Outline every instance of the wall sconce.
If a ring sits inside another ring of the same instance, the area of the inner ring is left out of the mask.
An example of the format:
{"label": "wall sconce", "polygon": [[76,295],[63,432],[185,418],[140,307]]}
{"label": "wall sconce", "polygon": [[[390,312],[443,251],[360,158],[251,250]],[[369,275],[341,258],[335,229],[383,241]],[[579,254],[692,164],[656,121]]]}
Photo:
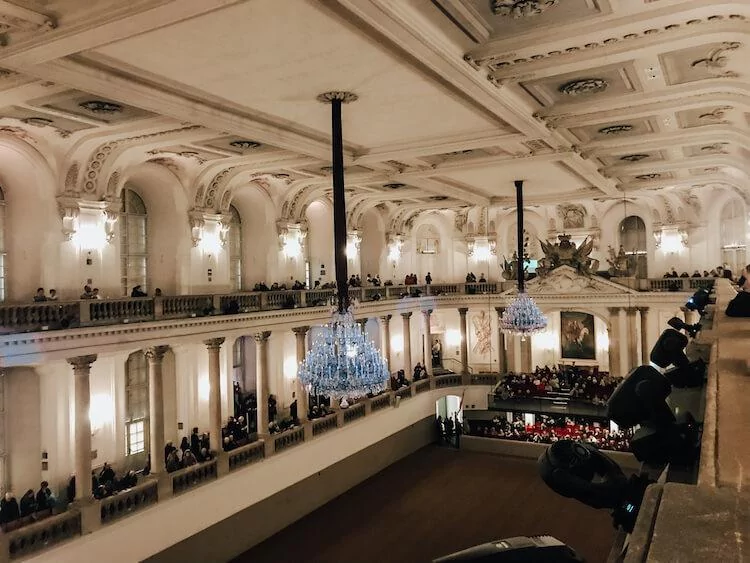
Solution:
{"label": "wall sconce", "polygon": [[391,350],[396,353],[401,353],[404,348],[404,340],[402,335],[395,335],[391,337]]}
{"label": "wall sconce", "polygon": [[297,259],[303,255],[304,247],[304,241],[306,237],[306,233],[298,223],[293,225],[279,226],[279,238],[281,250],[285,257],[291,259]]}
{"label": "wall sconce", "polygon": [[491,240],[487,237],[467,238],[467,253],[468,257],[473,258],[477,261],[489,261],[492,256],[496,255],[496,240]]}
{"label": "wall sconce", "polygon": [[445,333],[445,341],[446,345],[454,347],[460,345],[462,339],[460,331],[456,329],[448,329]]}
{"label": "wall sconce", "polygon": [[388,260],[394,263],[394,264],[400,260],[402,254],[403,242],[400,237],[393,237],[388,244]]}
{"label": "wall sconce", "polygon": [[112,425],[114,418],[114,411],[112,399],[108,394],[95,394],[90,398],[89,416],[92,436],[94,435],[106,426]]}
{"label": "wall sconce", "polygon": [[346,255],[349,260],[355,260],[359,253],[361,242],[361,236],[356,232],[349,232],[347,235],[346,251]]}

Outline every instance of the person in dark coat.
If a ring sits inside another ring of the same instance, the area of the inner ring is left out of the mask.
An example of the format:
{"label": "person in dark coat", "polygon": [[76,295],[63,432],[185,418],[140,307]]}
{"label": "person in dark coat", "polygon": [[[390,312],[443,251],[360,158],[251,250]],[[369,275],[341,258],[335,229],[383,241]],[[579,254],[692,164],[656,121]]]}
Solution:
{"label": "person in dark coat", "polygon": [[5,496],[0,501],[0,523],[8,523],[18,519],[20,516],[20,511],[18,503],[14,495],[10,492],[6,492]]}
{"label": "person in dark coat", "polygon": [[21,499],[20,504],[20,515],[24,517],[32,514],[37,511],[37,507],[36,498],[33,489],[28,489]]}
{"label": "person in dark coat", "polygon": [[40,511],[48,509],[52,509],[56,503],[56,500],[49,487],[49,483],[46,481],[41,481],[40,488],[36,495],[37,510]]}
{"label": "person in dark coat", "polygon": [[114,482],[116,476],[114,471],[109,464],[105,462],[101,471],[99,477],[100,484],[109,484]]}
{"label": "person in dark coat", "polygon": [[185,450],[191,449],[189,441],[188,441],[187,437],[183,437],[181,441],[180,448],[180,449],[184,455]]}
{"label": "person in dark coat", "polygon": [[190,439],[190,449],[195,456],[199,455],[201,447],[201,437],[198,431],[198,427],[194,427],[191,434]]}

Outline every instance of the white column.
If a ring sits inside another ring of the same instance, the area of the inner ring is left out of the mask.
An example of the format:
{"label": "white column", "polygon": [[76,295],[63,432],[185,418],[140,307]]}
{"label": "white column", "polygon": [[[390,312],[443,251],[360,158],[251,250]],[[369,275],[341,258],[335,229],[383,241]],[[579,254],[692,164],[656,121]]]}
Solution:
{"label": "white column", "polygon": [[505,311],[505,307],[495,307],[498,318],[498,371],[500,374],[504,374],[508,372],[508,361],[505,346],[505,333],[500,328],[500,322]]}
{"label": "white column", "polygon": [[256,343],[256,384],[257,406],[257,433],[263,435],[268,434],[269,423],[268,402],[269,395],[268,374],[268,339],[271,335],[271,331],[263,331],[253,335]]}
{"label": "white column", "polygon": [[389,314],[387,315],[380,316],[382,330],[381,347],[381,351],[388,366],[389,373],[393,371],[391,366],[390,333],[390,321],[393,315]]}
{"label": "white column", "polygon": [[410,316],[412,316],[412,312],[401,313],[403,324],[404,355],[404,367],[405,375],[408,379],[413,368],[411,353]]}
{"label": "white column", "polygon": [[221,345],[225,342],[225,338],[216,338],[203,341],[208,350],[209,358],[208,374],[209,376],[209,431],[210,441],[213,450],[219,452],[223,451],[222,437],[221,432],[222,422],[221,399],[220,354]]}
{"label": "white column", "polygon": [[619,307],[610,307],[609,310],[610,315],[609,320],[609,370],[611,375],[618,377],[625,374],[621,374],[620,357],[620,340]]}
{"label": "white column", "polygon": [[648,315],[649,307],[639,307],[640,317],[640,328],[641,350],[641,363],[644,365],[648,365],[650,360],[650,350],[648,334]]}
{"label": "white column", "polygon": [[163,356],[169,348],[166,346],[155,346],[144,350],[148,363],[149,395],[149,450],[151,462],[151,474],[157,474],[165,471],[164,447],[165,443],[164,436],[164,411],[162,365]]}
{"label": "white column", "polygon": [[[297,412],[300,422],[306,422],[309,410],[308,399],[308,391],[301,382],[297,374],[295,387],[297,402]],[[295,334],[296,342],[296,358],[299,371],[299,366],[304,360],[306,352],[306,336],[310,326],[303,326],[301,327],[296,327],[292,329]]]}
{"label": "white column", "polygon": [[424,322],[424,339],[423,346],[425,362],[425,368],[428,376],[433,377],[432,354],[432,342],[431,325],[430,327],[432,309],[422,310]]}
{"label": "white column", "polygon": [[97,355],[85,355],[66,359],[73,366],[74,380],[74,410],[75,464],[76,500],[88,500],[92,497],[91,468],[91,450],[90,395],[90,374],[91,364],[97,359]]}
{"label": "white column", "polygon": [[468,349],[467,326],[467,316],[468,308],[458,308],[460,319],[459,325],[461,338],[460,349],[461,370],[461,374],[465,375],[469,373],[468,364]]}
{"label": "white column", "polygon": [[618,313],[619,341],[619,350],[620,372],[621,376],[626,376],[629,371],[629,351],[628,349],[629,337],[627,329],[627,324],[626,308],[620,308]]}

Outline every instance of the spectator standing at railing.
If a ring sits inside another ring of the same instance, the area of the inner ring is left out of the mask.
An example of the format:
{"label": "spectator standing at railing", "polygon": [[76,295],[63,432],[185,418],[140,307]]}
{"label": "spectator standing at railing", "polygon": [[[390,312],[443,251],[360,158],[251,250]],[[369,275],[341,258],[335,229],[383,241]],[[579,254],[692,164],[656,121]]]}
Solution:
{"label": "spectator standing at railing", "polygon": [[484,273],[480,273],[479,283],[486,283],[487,281],[484,275]]}
{"label": "spectator standing at railing", "polygon": [[147,297],[147,293],[143,291],[142,292],[142,287],[141,285],[138,285],[134,286],[131,292],[131,298]]}
{"label": "spectator standing at railing", "polygon": [[45,291],[43,287],[39,287],[37,290],[35,295],[33,299],[34,302],[44,302],[48,300],[45,294]]}
{"label": "spectator standing at railing", "polygon": [[84,289],[83,293],[79,297],[81,300],[90,299],[92,298],[92,290],[90,286],[89,285],[85,285],[83,289]]}
{"label": "spectator standing at railing", "polygon": [[163,297],[163,294],[161,288],[156,288],[154,292],[154,297],[158,298]]}
{"label": "spectator standing at railing", "polygon": [[432,277],[430,272],[429,271],[425,277],[425,283],[426,285],[430,285],[432,282]]}
{"label": "spectator standing at railing", "polygon": [[5,495],[1,501],[0,499],[0,523],[8,523],[18,519],[20,516],[20,511],[18,503],[14,495],[10,491],[5,493]]}
{"label": "spectator standing at railing", "polygon": [[49,295],[47,298],[48,301],[57,301],[58,299],[56,289],[50,289],[49,291]]}
{"label": "spectator standing at railing", "polygon": [[101,300],[102,298],[101,294],[100,296],[99,288],[94,288],[92,291],[92,295],[91,299]]}
{"label": "spectator standing at railing", "polygon": [[36,495],[37,510],[53,509],[57,501],[49,487],[49,483],[46,481],[41,481],[40,488]]}
{"label": "spectator standing at railing", "polygon": [[28,516],[32,514],[37,511],[37,506],[36,499],[33,489],[28,489],[21,499],[19,508],[20,514],[23,517]]}

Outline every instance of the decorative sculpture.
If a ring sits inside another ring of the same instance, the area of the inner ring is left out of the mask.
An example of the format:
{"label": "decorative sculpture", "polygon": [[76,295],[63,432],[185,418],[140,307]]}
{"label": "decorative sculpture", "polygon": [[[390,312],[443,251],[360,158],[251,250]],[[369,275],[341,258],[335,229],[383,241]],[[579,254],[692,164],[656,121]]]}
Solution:
{"label": "decorative sculpture", "polygon": [[590,257],[594,243],[593,239],[586,237],[580,247],[576,247],[575,243],[571,242],[569,234],[558,235],[559,243],[551,243],[540,240],[543,252],[545,256],[540,260],[535,272],[542,277],[551,271],[560,266],[566,265],[575,268],[580,274],[587,275],[595,274],[599,266],[599,261]]}
{"label": "decorative sculpture", "polygon": [[606,260],[610,267],[607,269],[611,277],[629,277],[633,275],[634,267],[633,260],[625,252],[624,248],[621,244],[617,254],[612,246],[608,247],[609,258]]}

